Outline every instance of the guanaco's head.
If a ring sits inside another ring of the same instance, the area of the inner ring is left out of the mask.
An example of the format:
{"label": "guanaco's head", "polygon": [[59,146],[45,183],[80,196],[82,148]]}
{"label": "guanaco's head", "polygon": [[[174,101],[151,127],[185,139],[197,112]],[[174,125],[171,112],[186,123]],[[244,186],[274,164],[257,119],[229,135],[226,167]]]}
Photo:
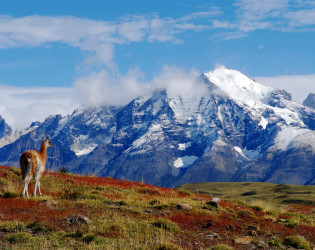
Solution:
{"label": "guanaco's head", "polygon": [[51,141],[49,137],[45,138],[47,137],[44,137],[42,143],[47,147],[52,147],[53,146]]}

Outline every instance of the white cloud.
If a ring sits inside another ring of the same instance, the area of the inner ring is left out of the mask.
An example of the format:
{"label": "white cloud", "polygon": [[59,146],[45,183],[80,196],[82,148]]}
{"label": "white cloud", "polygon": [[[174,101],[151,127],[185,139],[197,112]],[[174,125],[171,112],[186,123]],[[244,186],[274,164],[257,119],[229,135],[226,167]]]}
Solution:
{"label": "white cloud", "polygon": [[271,0],[267,0],[263,1],[259,0],[235,0],[234,6],[236,7],[234,20],[225,21],[217,20],[213,20],[213,24],[212,28],[226,29],[228,32],[220,34],[223,40],[238,39],[243,36],[232,36],[229,34],[238,33],[249,33],[258,30],[268,30],[288,32],[296,32],[315,31],[315,6],[314,1],[304,1],[296,0],[298,1],[278,0],[277,1]]}
{"label": "white cloud", "polygon": [[290,26],[293,28],[299,27],[303,27],[311,25],[315,25],[315,8],[311,9],[304,9],[293,12],[289,12],[284,15],[284,19],[285,18],[290,21]]}
{"label": "white cloud", "polygon": [[134,20],[127,20],[123,22],[118,25],[118,32],[126,39],[132,42],[139,42],[144,40],[145,38],[146,32],[149,26],[149,21],[142,17],[135,18],[132,19]]}
{"label": "white cloud", "polygon": [[191,97],[193,96],[200,97],[208,94],[208,88],[202,83],[195,79],[201,74],[197,70],[192,70],[188,72],[182,69],[175,67],[171,67],[165,66],[160,74],[149,81],[143,81],[143,73],[138,69],[132,69],[125,75],[121,75],[111,76],[108,72],[104,70],[98,73],[93,73],[87,76],[79,78],[74,82],[74,92],[76,101],[81,103],[82,106],[89,107],[95,107],[105,105],[125,105],[133,99],[151,92],[156,89],[166,89],[168,94],[171,96],[181,95],[183,97]]}
{"label": "white cloud", "polygon": [[28,127],[34,121],[42,121],[50,115],[55,114],[60,114],[65,115],[73,111],[77,105],[73,101],[71,88],[38,87],[13,87],[4,85],[0,85],[0,114],[13,129],[19,129]]}
{"label": "white cloud", "polygon": [[292,99],[302,103],[310,92],[315,93],[315,75],[283,75],[285,76],[263,77],[254,77],[255,80],[260,83],[269,86],[279,89],[283,89],[292,94]]}
{"label": "white cloud", "polygon": [[214,6],[211,10],[207,11],[195,12],[182,17],[181,20],[186,21],[194,19],[207,18],[209,18],[223,14],[223,13],[219,8],[215,7]]}
{"label": "white cloud", "polygon": [[133,99],[151,90],[149,85],[143,82],[141,82],[142,74],[138,69],[132,69],[125,75],[119,75],[113,76],[107,71],[103,70],[99,72],[95,73],[91,73],[90,75],[78,78],[74,82],[73,87],[74,91],[74,95],[77,102],[80,102],[82,106],[89,107],[96,107],[104,105],[125,105]]}
{"label": "white cloud", "polygon": [[73,47],[79,48],[83,51],[90,53],[85,61],[89,65],[93,63],[111,68],[116,64],[113,62],[115,47],[120,44],[127,44],[133,42],[141,42],[145,41],[154,42],[170,42],[177,43],[182,40],[176,36],[186,31],[200,31],[208,27],[205,25],[197,25],[192,21],[198,18],[203,18],[214,14],[211,12],[196,12],[176,19],[172,18],[161,18],[157,15],[151,16],[130,16],[117,21],[98,21],[70,16],[39,16],[35,15],[17,18],[9,16],[0,15],[0,49],[24,47],[49,46],[55,43],[63,43]]}
{"label": "white cloud", "polygon": [[160,75],[156,77],[152,80],[151,85],[155,88],[161,88],[166,89],[169,96],[175,96],[179,95],[182,97],[200,97],[208,95],[209,93],[208,87],[202,82],[198,81],[198,76],[200,76],[200,72],[192,69],[188,72],[180,68],[174,67],[165,66],[162,71]]}

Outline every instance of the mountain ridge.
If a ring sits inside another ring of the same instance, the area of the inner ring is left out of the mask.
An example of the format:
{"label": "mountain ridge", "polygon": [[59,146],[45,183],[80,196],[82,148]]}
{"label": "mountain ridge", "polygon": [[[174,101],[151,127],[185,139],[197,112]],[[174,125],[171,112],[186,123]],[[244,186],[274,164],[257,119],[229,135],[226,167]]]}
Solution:
{"label": "mountain ridge", "polygon": [[172,187],[190,182],[211,181],[256,181],[298,184],[315,184],[314,156],[315,146],[315,110],[293,101],[290,94],[285,91],[267,87],[258,83],[239,72],[222,67],[201,75],[195,82],[202,91],[196,90],[179,95],[166,89],[157,89],[152,94],[136,98],[123,107],[107,106],[99,108],[78,109],[68,116],[64,117],[57,115],[49,117],[30,132],[0,149],[0,164],[18,166],[19,155],[26,149],[39,147],[42,136],[47,135],[51,137],[55,146],[51,151],[48,160],[48,168],[55,171],[64,166],[71,172],[83,174],[92,174],[136,181],[144,180],[151,184]]}

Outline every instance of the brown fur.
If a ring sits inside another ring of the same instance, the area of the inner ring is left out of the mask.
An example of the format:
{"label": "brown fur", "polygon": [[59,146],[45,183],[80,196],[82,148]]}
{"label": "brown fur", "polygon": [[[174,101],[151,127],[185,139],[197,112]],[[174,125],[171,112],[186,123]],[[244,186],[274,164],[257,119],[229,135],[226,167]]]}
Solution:
{"label": "brown fur", "polygon": [[28,185],[33,175],[34,175],[35,179],[35,183],[34,196],[36,196],[36,189],[38,188],[39,193],[41,196],[40,185],[40,180],[41,176],[45,170],[46,169],[47,151],[47,147],[53,147],[49,138],[44,138],[41,144],[41,147],[40,152],[36,150],[32,150],[26,151],[21,155],[20,162],[22,172],[22,176],[24,181],[24,189],[22,195],[25,196],[25,193],[28,197]]}

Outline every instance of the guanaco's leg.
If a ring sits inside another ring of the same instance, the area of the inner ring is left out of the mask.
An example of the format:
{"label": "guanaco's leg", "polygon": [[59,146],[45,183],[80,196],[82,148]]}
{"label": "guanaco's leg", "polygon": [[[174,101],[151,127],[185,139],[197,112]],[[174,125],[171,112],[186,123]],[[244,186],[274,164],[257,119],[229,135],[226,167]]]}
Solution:
{"label": "guanaco's leg", "polygon": [[26,194],[27,197],[29,197],[28,190],[28,186],[30,181],[32,177],[31,170],[31,163],[29,160],[27,165],[26,163],[26,166],[25,166],[27,170],[27,172],[24,178],[24,188],[22,194],[24,198]]}
{"label": "guanaco's leg", "polygon": [[40,189],[40,183],[39,179],[41,178],[35,178],[35,182],[34,195],[35,198],[36,194],[36,190],[37,188],[40,196],[42,195]]}
{"label": "guanaco's leg", "polygon": [[28,175],[24,180],[24,188],[22,194],[24,198],[26,194],[27,197],[29,197],[28,190],[28,185],[31,179],[31,176]]}

